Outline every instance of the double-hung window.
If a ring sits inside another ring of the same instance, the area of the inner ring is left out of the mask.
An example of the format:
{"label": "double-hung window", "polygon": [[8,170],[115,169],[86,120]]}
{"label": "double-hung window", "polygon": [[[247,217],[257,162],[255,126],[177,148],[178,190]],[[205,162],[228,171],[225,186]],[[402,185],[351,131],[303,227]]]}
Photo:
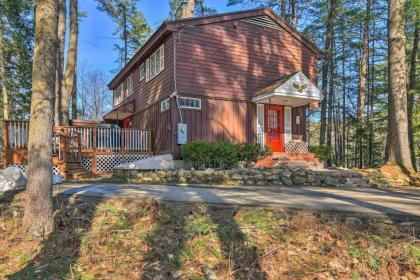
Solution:
{"label": "double-hung window", "polygon": [[156,76],[164,69],[164,45],[162,44],[146,61],[146,81],[153,79]]}
{"label": "double-hung window", "polygon": [[113,96],[114,94],[114,99],[113,102],[114,100],[113,104],[114,102],[114,107],[121,103],[123,99],[123,84],[121,84],[115,89],[114,88]]}
{"label": "double-hung window", "polygon": [[139,71],[139,82],[143,81],[145,78],[145,65],[143,62],[140,66]]}
{"label": "double-hung window", "polygon": [[130,75],[127,80],[127,93],[128,91],[127,95],[130,96],[132,94],[133,94],[134,87],[133,86],[133,77],[134,76]]}

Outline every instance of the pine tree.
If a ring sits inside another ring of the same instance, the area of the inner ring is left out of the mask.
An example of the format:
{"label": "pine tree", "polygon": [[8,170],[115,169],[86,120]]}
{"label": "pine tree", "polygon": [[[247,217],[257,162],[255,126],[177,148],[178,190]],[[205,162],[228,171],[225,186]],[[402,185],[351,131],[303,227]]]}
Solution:
{"label": "pine tree", "polygon": [[115,43],[114,48],[119,53],[117,62],[118,62],[121,68],[127,63],[129,58],[133,55],[135,51],[143,45],[151,30],[147,23],[142,13],[137,10],[136,6],[137,0],[97,0],[98,5],[97,6],[98,10],[104,12],[117,24],[117,28],[114,33],[123,43],[123,47]]}
{"label": "pine tree", "polygon": [[404,0],[389,0],[389,6],[388,25],[389,55],[388,59],[389,67],[389,84],[388,107],[388,126],[387,149],[386,159],[388,164],[397,164],[408,172],[412,172],[413,168],[410,151],[408,130],[407,107],[407,86],[406,82],[407,74],[405,47],[406,41],[404,26]]}
{"label": "pine tree", "polygon": [[58,42],[57,29],[58,31],[58,2],[55,0],[39,0],[36,5],[35,18],[35,43],[33,65],[33,80],[31,111],[31,118],[29,128],[28,155],[28,179],[27,184],[25,209],[23,221],[30,235],[40,236],[49,233],[54,229],[52,197],[52,152],[51,145],[52,141],[55,82],[57,60]]}

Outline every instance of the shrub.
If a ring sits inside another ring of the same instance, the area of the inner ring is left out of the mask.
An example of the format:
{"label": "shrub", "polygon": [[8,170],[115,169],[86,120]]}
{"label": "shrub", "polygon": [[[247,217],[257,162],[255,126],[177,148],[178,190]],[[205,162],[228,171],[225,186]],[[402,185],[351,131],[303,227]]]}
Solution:
{"label": "shrub", "polygon": [[212,163],[213,167],[226,168],[231,168],[235,166],[239,161],[239,152],[238,145],[233,144],[229,142],[215,142],[213,143],[209,143],[211,155],[212,160],[213,159]]}
{"label": "shrub", "polygon": [[195,168],[200,168],[202,164],[203,165],[210,164],[211,160],[210,159],[211,156],[210,151],[210,143],[203,141],[192,141],[182,146],[182,155],[185,161],[191,163],[194,167]]}
{"label": "shrub", "polygon": [[231,168],[237,166],[239,162],[243,162],[247,165],[249,165],[253,162],[257,161],[261,157],[270,154],[267,150],[262,149],[258,144],[245,143],[239,144],[235,144],[228,142],[214,142],[210,143],[202,141],[190,141],[182,147],[182,155],[185,161],[193,165],[194,168],[216,167],[217,168]]}
{"label": "shrub", "polygon": [[238,146],[239,152],[238,150],[239,160],[240,162],[244,162],[248,167],[251,163],[255,162],[262,157],[271,154],[269,150],[265,149],[262,149],[260,145],[259,144],[247,143],[243,143],[238,145],[239,147]]}
{"label": "shrub", "polygon": [[332,147],[328,145],[322,145],[320,146],[311,146],[309,149],[310,152],[315,154],[316,157],[323,161],[331,160],[332,158]]}

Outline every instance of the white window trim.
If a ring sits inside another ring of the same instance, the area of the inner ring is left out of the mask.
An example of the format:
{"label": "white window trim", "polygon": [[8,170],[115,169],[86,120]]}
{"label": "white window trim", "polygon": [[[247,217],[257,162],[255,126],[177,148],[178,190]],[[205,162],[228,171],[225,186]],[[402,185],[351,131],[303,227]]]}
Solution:
{"label": "white window trim", "polygon": [[163,112],[169,110],[170,106],[170,100],[171,99],[167,98],[163,100],[162,100],[160,104],[160,112]]}
{"label": "white window trim", "polygon": [[127,79],[127,96],[129,96],[133,94],[134,90],[133,79],[133,75],[131,74]]}
{"label": "white window trim", "polygon": [[[145,78],[146,69],[145,68],[145,63],[142,63],[139,68],[139,82],[143,81]],[[143,68],[143,72],[142,70]]]}
{"label": "white window trim", "polygon": [[285,106],[284,109],[284,143],[287,144],[291,139],[292,141],[292,108],[290,107]]}
{"label": "white window trim", "polygon": [[195,100],[199,101],[199,107],[184,106],[180,104],[180,108],[189,109],[197,110],[201,110],[202,108],[202,103],[201,99],[197,98],[185,97],[180,97],[180,99],[184,99]]}

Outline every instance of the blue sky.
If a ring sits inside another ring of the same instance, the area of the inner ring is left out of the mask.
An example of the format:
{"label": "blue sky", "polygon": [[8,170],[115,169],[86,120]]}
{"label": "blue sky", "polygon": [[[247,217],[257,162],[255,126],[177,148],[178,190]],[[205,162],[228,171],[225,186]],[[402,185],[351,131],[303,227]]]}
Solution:
{"label": "blue sky", "polygon": [[[107,15],[101,12],[96,9],[96,1],[92,0],[80,0],[80,10],[86,12],[86,17],[82,19],[79,29],[79,46],[78,59],[79,65],[85,65],[91,70],[98,70],[102,71],[111,77],[110,71],[115,68],[116,53],[113,49],[113,45],[117,40],[110,38],[115,30],[115,25]],[[169,9],[168,0],[141,0],[138,4],[138,8],[145,16],[149,25],[155,30],[169,15]],[[227,7],[227,0],[207,0],[206,5],[215,8],[220,13],[244,9],[242,6]]]}

